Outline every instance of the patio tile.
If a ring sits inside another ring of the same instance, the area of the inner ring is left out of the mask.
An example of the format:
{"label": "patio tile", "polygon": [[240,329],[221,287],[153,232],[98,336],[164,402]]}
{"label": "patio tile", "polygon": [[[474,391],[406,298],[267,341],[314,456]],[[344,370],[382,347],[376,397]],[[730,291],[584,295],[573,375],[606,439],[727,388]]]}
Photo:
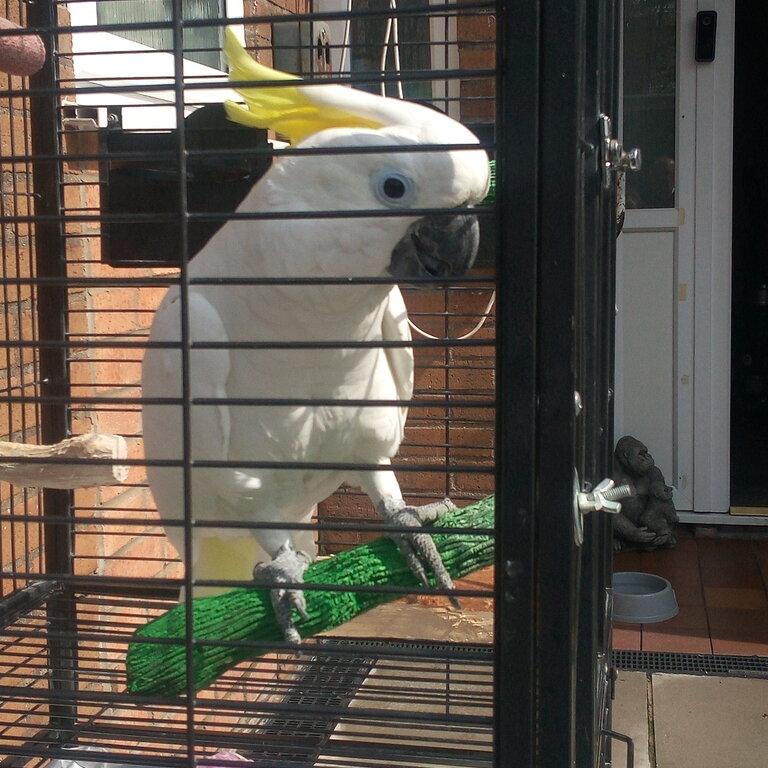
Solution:
{"label": "patio tile", "polygon": [[715,609],[768,610],[768,597],[764,589],[760,588],[705,586],[704,591],[705,603],[708,609]]}
{"label": "patio tile", "polygon": [[709,635],[708,620],[706,610],[703,605],[681,605],[678,615],[666,621],[652,624],[644,624],[642,628],[642,649],[649,651],[664,651],[684,653],[712,653],[712,647]]}
{"label": "patio tile", "polygon": [[619,650],[636,650],[638,651],[642,649],[641,642],[642,632],[641,625],[618,622],[614,622],[612,628],[612,648]]}
{"label": "patio tile", "polygon": [[742,540],[702,539],[699,543],[701,580],[704,587],[737,587],[753,589],[761,589],[765,587],[759,566],[750,541]]}
{"label": "patio tile", "polygon": [[768,540],[709,538],[695,538],[682,531],[676,548],[648,553],[628,552],[618,553],[614,559],[614,571],[638,571],[660,575],[672,583],[680,608],[680,614],[670,621],[657,625],[614,624],[614,648],[624,650],[645,650],[746,655],[758,654],[768,656]]}
{"label": "patio tile", "polygon": [[725,640],[712,637],[711,641],[712,643],[713,653],[721,655],[748,656],[758,656],[763,657],[768,656],[768,639],[762,641],[738,640]]}
{"label": "patio tile", "polygon": [[[616,684],[616,694],[612,707],[612,729],[628,736],[633,740],[634,748],[635,768],[650,768],[649,751],[648,705],[647,692],[649,681],[648,676],[643,672],[619,670]],[[612,765],[621,766],[626,765],[626,746],[616,740],[612,745]]]}
{"label": "patio tile", "polygon": [[642,570],[647,573],[652,573],[668,580],[676,592],[689,590],[690,594],[694,594],[698,591],[699,596],[704,597],[701,591],[702,587],[702,582],[698,570],[698,565],[695,561],[689,564],[681,563],[670,563],[647,567]]}
{"label": "patio tile", "polygon": [[708,612],[713,649],[715,653],[743,655],[768,655],[768,611],[730,608],[708,609]]}
{"label": "patio tile", "polygon": [[645,625],[642,634],[642,651],[660,651],[678,653],[698,653],[709,654],[713,652],[713,647],[707,629],[686,629],[678,631],[663,631],[646,628],[654,625]]}
{"label": "patio tile", "polygon": [[[697,574],[699,557],[697,547],[686,544],[678,544],[674,549],[665,549],[642,553],[641,561],[644,570],[662,569],[666,571],[678,571],[685,570]],[[693,540],[683,540],[687,542]]]}
{"label": "patio tile", "polygon": [[755,558],[761,571],[765,589],[768,590],[768,540],[752,541],[752,547]]}
{"label": "patio tile", "polygon": [[655,739],[656,765],[666,768],[765,768],[768,751],[768,719],[765,714],[768,700],[768,680],[681,675],[653,674],[652,679],[653,715]]}
{"label": "patio tile", "polygon": [[684,629],[700,629],[704,630],[708,629],[708,618],[706,608],[702,605],[681,604],[677,615],[672,618],[662,622],[644,625],[644,631],[675,632]]}
{"label": "patio tile", "polygon": [[619,572],[628,571],[630,572],[642,570],[641,559],[641,553],[637,552],[621,552],[614,555],[613,568],[613,572]]}
{"label": "patio tile", "polygon": [[673,587],[679,606],[705,606],[704,590],[701,584],[691,585],[681,585],[679,581],[675,579],[669,579]]}
{"label": "patio tile", "polygon": [[748,629],[754,632],[768,632],[768,612],[757,609],[713,608],[707,611],[709,619],[710,628],[726,634],[730,637],[737,635],[743,629]]}

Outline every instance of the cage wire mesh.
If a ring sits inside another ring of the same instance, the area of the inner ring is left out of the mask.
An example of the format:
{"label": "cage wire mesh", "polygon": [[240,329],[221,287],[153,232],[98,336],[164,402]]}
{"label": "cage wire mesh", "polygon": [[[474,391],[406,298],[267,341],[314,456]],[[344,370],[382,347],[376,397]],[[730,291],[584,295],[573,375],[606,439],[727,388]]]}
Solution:
{"label": "cage wire mesh", "polygon": [[[171,462],[183,475],[180,519],[161,518],[148,486],[142,435],[141,367],[155,310],[170,285],[190,295],[189,265],[214,230],[236,219],[233,208],[272,163],[296,153],[279,134],[238,127],[224,118],[220,104],[232,96],[221,51],[226,26],[232,27],[255,59],[313,82],[353,84],[358,89],[426,103],[471,127],[493,156],[496,30],[493,3],[437,4],[422,0],[224,2],[5,0],[3,14],[42,38],[47,52],[43,68],[29,77],[1,74],[2,171],[2,437],[10,447],[2,466],[20,474],[1,475],[0,767],[227,765],[244,760],[260,766],[425,765],[479,766],[492,764],[493,586],[489,567],[455,581],[463,604],[460,613],[435,588],[371,586],[366,590],[387,603],[303,643],[298,651],[278,640],[204,640],[182,629],[178,638],[185,660],[182,689],[172,696],[129,692],[125,659],[136,630],[173,609],[202,577],[183,563],[161,524],[181,526],[184,547],[191,551],[196,510],[189,496],[193,466],[188,446]],[[477,265],[463,277],[400,281],[414,331],[415,381],[405,436],[393,465],[407,502],[418,505],[449,497],[461,508],[493,494],[494,432],[493,205],[480,207],[481,241]],[[347,483],[318,504],[308,525],[320,564],[381,537],[387,530],[366,495]],[[254,656],[223,669],[199,691],[191,681],[195,655],[202,646]],[[14,445],[61,446],[71,437],[113,437],[112,453],[20,455]],[[271,284],[277,292],[293,282],[255,274],[220,287],[224,291]],[[245,391],[240,408],[285,406]],[[318,467],[299,461],[284,464],[284,472],[307,472]],[[180,394],[184,418],[189,423],[192,397],[188,388]],[[95,466],[105,480],[79,482],[80,473]],[[320,293],[343,280],[304,280]],[[462,523],[453,536],[492,532]],[[193,341],[186,337],[177,348],[189,356]],[[233,521],[233,531],[264,523]],[[371,467],[346,461],[350,472]]]}

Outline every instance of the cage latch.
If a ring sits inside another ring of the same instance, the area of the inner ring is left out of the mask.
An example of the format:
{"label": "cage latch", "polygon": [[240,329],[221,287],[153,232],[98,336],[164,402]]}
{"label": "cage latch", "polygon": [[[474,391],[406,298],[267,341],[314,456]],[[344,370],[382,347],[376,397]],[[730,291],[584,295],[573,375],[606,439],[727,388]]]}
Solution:
{"label": "cage latch", "polygon": [[637,148],[625,150],[622,143],[617,139],[612,137],[612,121],[608,115],[601,114],[599,118],[600,130],[601,161],[603,186],[609,190],[612,184],[614,172],[628,171],[640,171],[642,164],[641,150]]}

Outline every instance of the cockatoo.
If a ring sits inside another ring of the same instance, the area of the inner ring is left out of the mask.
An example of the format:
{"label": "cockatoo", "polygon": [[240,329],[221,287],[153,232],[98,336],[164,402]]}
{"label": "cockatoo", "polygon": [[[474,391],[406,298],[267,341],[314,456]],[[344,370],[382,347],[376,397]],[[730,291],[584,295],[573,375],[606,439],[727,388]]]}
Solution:
{"label": "cockatoo", "polygon": [[[282,154],[246,196],[237,211],[242,215],[225,223],[188,265],[189,288],[170,287],[156,312],[143,365],[143,428],[148,480],[169,537],[197,581],[250,581],[271,588],[272,604],[287,641],[300,642],[292,611],[305,616],[302,576],[315,551],[310,521],[314,506],[346,482],[364,489],[388,525],[417,528],[444,509],[441,505],[407,506],[390,464],[400,445],[413,384],[413,361],[406,309],[399,288],[385,280],[338,283],[349,278],[448,277],[461,274],[472,264],[478,241],[477,219],[465,209],[483,200],[489,187],[489,160],[474,134],[445,114],[427,107],[334,84],[311,84],[255,63],[228,29],[224,48],[234,86],[246,103],[227,102],[227,114],[235,122],[278,131],[300,152]],[[392,535],[411,568],[426,586],[429,568],[438,586],[449,591],[454,587],[429,534],[417,531]],[[183,520],[195,521],[190,540],[185,540]],[[418,209],[441,209],[441,214],[425,218]],[[370,471],[345,470],[344,464],[371,466]],[[240,87],[245,80],[269,85]],[[192,461],[186,474],[181,460]],[[319,218],[317,212],[341,212]]]}

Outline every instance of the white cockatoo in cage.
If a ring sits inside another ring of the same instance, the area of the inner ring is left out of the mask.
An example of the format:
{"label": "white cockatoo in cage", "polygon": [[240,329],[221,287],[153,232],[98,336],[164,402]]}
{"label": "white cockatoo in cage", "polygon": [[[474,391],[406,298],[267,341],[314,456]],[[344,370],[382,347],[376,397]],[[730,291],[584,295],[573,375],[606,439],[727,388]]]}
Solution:
{"label": "white cockatoo in cage", "polygon": [[[390,464],[401,443],[413,381],[413,358],[405,304],[398,288],[386,279],[458,276],[471,266],[478,244],[478,220],[467,208],[482,201],[489,188],[489,159],[472,132],[443,113],[415,103],[383,97],[335,84],[311,84],[256,63],[227,29],[225,47],[232,82],[245,103],[226,103],[229,118],[244,125],[271,129],[288,138],[295,152],[282,153],[239,205],[239,217],[225,223],[188,265],[189,290],[171,287],[156,312],[143,365],[144,439],[148,480],[170,539],[197,581],[254,581],[272,588],[272,604],[287,641],[299,642],[291,611],[303,615],[304,597],[298,586],[315,550],[310,521],[314,506],[346,482],[364,489],[387,524],[416,530],[392,535],[412,570],[426,586],[428,570],[442,590],[454,587],[430,536],[418,529],[445,508],[442,504],[407,506]],[[195,522],[186,541],[183,520]]]}

